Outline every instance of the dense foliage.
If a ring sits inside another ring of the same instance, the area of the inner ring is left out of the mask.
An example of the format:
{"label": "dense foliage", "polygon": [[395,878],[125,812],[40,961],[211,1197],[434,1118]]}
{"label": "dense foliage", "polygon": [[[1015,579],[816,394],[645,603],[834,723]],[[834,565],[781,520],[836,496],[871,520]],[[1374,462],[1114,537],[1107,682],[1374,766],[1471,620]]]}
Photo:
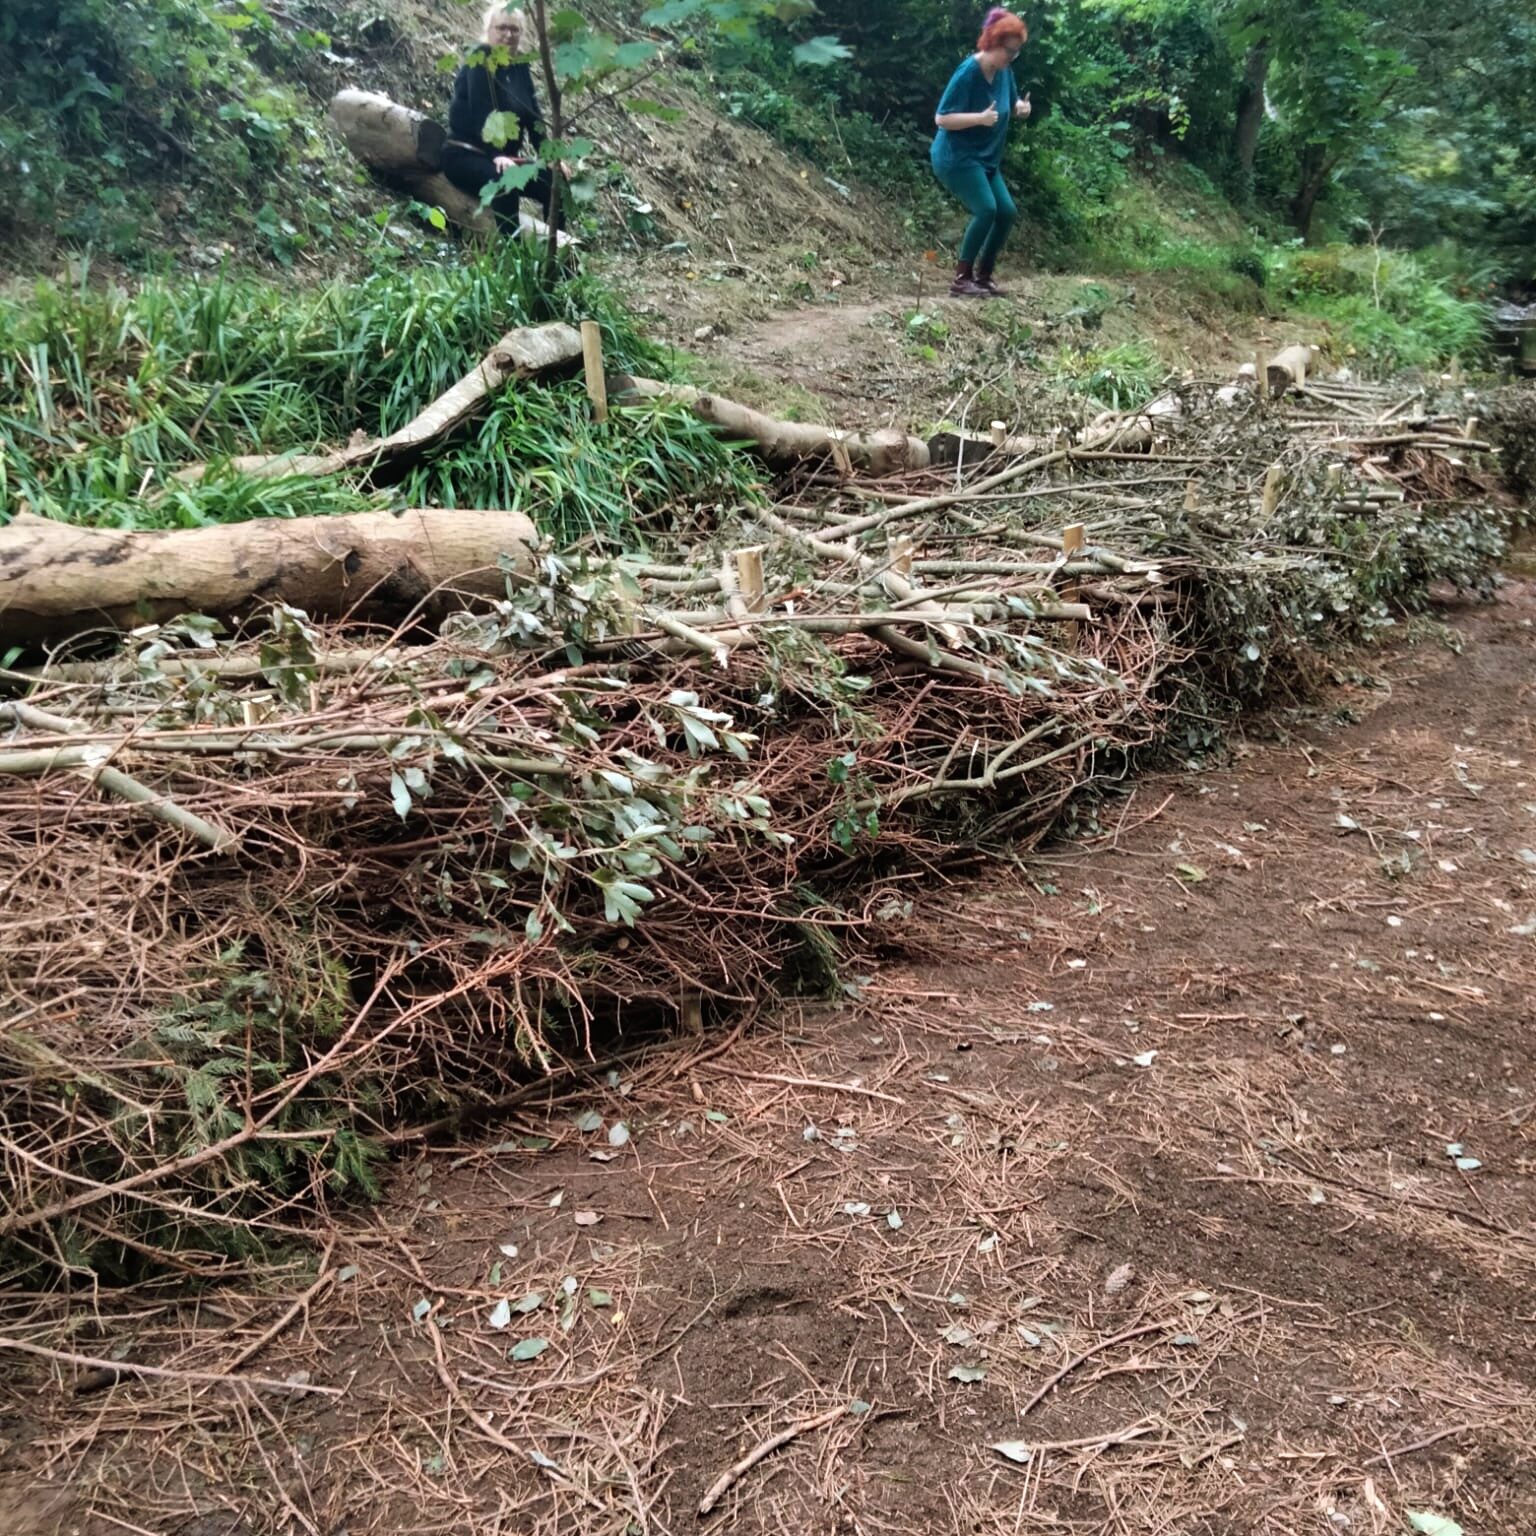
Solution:
{"label": "dense foliage", "polygon": [[[1457,244],[1467,271],[1536,282],[1536,19],[1524,0],[1492,0],[1451,24],[1416,0],[1085,0],[1047,0],[1023,8],[1033,35],[1016,69],[1021,88],[1032,90],[1036,113],[1027,131],[1014,134],[1009,163],[1034,218],[1048,221],[1060,237],[1092,250],[1112,235],[1116,198],[1134,170],[1169,158],[1186,162],[1268,224],[1277,236],[1354,238],[1371,228],[1399,245]],[[814,84],[823,137],[829,105],[909,139],[915,159],[931,131],[932,110],[950,70],[974,44],[980,6],[949,0],[822,0],[817,19],[852,48],[852,65]],[[726,78],[768,79],[767,92],[738,88],[752,115],[805,147],[815,130],[777,99],[797,86],[774,69],[772,48],[760,41],[718,50]]]}

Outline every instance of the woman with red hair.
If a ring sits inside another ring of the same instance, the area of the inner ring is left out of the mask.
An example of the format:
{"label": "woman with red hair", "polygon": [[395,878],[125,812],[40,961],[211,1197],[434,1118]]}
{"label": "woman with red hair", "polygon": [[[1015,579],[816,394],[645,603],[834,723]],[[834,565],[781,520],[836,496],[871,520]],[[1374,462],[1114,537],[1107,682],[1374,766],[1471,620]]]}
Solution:
{"label": "woman with red hair", "polygon": [[938,106],[931,162],[939,181],[960,200],[972,217],[962,243],[950,295],[963,298],[1002,297],[992,275],[1000,252],[1016,219],[1017,209],[1001,175],[1001,162],[1011,119],[1027,119],[1032,111],[1028,93],[1019,98],[1011,68],[1028,37],[1027,23],[1009,10],[995,7],[988,15],[975,52],[956,69]]}

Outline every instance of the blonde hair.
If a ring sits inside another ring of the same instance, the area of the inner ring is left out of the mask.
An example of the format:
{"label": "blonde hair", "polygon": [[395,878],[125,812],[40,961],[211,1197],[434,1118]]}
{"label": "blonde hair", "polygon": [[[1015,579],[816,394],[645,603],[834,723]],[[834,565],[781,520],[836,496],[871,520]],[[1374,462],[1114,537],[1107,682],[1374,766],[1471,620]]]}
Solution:
{"label": "blonde hair", "polygon": [[516,51],[520,51],[527,36],[527,19],[523,10],[504,3],[500,0],[495,0],[484,13],[482,24],[482,41],[489,42],[490,29],[494,21],[506,18],[512,22],[518,34],[518,43]]}

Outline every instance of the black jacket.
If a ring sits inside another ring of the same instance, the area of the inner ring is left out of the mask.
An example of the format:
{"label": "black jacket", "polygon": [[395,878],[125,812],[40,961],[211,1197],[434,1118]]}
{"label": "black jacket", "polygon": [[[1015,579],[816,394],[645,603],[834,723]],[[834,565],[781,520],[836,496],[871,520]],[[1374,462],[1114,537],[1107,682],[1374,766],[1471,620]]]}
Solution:
{"label": "black jacket", "polygon": [[[457,72],[449,115],[449,137],[466,144],[486,149],[486,153],[514,155],[528,147],[536,151],[543,142],[542,120],[529,64],[515,63],[493,69],[486,49],[474,50]],[[502,145],[491,145],[482,138],[485,121],[494,111],[513,114],[521,127],[517,138]]]}

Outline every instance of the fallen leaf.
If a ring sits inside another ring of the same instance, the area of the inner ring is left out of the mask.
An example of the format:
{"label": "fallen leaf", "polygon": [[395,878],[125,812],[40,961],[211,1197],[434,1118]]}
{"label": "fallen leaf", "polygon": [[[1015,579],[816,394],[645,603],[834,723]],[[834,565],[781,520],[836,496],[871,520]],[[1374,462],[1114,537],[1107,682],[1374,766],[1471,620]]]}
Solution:
{"label": "fallen leaf", "polygon": [[1021,1465],[1027,1465],[1032,1459],[1032,1452],[1025,1441],[1006,1441],[991,1444],[989,1448],[999,1453],[1007,1459]]}
{"label": "fallen leaf", "polygon": [[903,1226],[903,1220],[899,1212],[892,1210],[887,1213],[886,1221],[888,1226],[891,1230],[900,1230]]}
{"label": "fallen leaf", "polygon": [[504,1243],[499,1246],[499,1252],[504,1256],[508,1258],[517,1258],[519,1250],[517,1245],[513,1243]]}
{"label": "fallen leaf", "polygon": [[868,1217],[871,1213],[871,1206],[865,1202],[846,1202],[842,1208],[843,1214],[856,1218]]}
{"label": "fallen leaf", "polygon": [[580,1227],[589,1227],[594,1226],[600,1222],[602,1218],[597,1212],[589,1210],[576,1211],[574,1218],[576,1225]]}
{"label": "fallen leaf", "polygon": [[590,1134],[602,1130],[604,1122],[602,1115],[595,1110],[589,1110],[578,1117],[575,1122],[576,1129],[585,1134]]}
{"label": "fallen leaf", "polygon": [[1140,1054],[1132,1058],[1134,1065],[1141,1068],[1151,1068],[1159,1054],[1159,1050],[1153,1049]]}
{"label": "fallen leaf", "polygon": [[609,1291],[598,1288],[588,1288],[587,1297],[589,1304],[595,1308],[605,1308],[612,1307],[614,1299]]}
{"label": "fallen leaf", "polygon": [[1175,873],[1182,881],[1192,884],[1203,882],[1207,877],[1206,872],[1200,867],[1191,863],[1181,863],[1175,866]]}
{"label": "fallen leaf", "polygon": [[543,1305],[544,1297],[540,1292],[529,1293],[513,1304],[511,1310],[520,1314],[525,1314],[533,1312]]}
{"label": "fallen leaf", "polygon": [[1455,1520],[1434,1513],[1407,1511],[1407,1517],[1411,1528],[1423,1536],[1464,1536],[1463,1529]]}
{"label": "fallen leaf", "polygon": [[512,1315],[511,1304],[504,1299],[497,1303],[489,1315],[488,1320],[489,1326],[498,1330],[504,1329],[509,1325]]}
{"label": "fallen leaf", "polygon": [[541,1336],[520,1341],[511,1352],[511,1359],[517,1362],[524,1363],[537,1359],[549,1348],[549,1341]]}
{"label": "fallen leaf", "polygon": [[944,1331],[942,1337],[949,1343],[958,1347],[967,1347],[975,1340],[971,1331],[962,1324],[955,1323],[948,1326]]}
{"label": "fallen leaf", "polygon": [[974,1365],[956,1364],[948,1373],[949,1379],[965,1384],[973,1384],[981,1382],[986,1378],[988,1367],[984,1365]]}
{"label": "fallen leaf", "polygon": [[630,1132],[625,1122],[617,1122],[609,1129],[607,1139],[611,1147],[618,1148],[625,1146],[630,1140]]}
{"label": "fallen leaf", "polygon": [[412,1308],[411,1314],[414,1321],[419,1322],[426,1318],[431,1310],[431,1302],[426,1297],[417,1301]]}
{"label": "fallen leaf", "polygon": [[1117,1295],[1124,1291],[1134,1277],[1134,1267],[1128,1263],[1124,1263],[1111,1272],[1105,1281],[1104,1290],[1106,1295],[1112,1296]]}

